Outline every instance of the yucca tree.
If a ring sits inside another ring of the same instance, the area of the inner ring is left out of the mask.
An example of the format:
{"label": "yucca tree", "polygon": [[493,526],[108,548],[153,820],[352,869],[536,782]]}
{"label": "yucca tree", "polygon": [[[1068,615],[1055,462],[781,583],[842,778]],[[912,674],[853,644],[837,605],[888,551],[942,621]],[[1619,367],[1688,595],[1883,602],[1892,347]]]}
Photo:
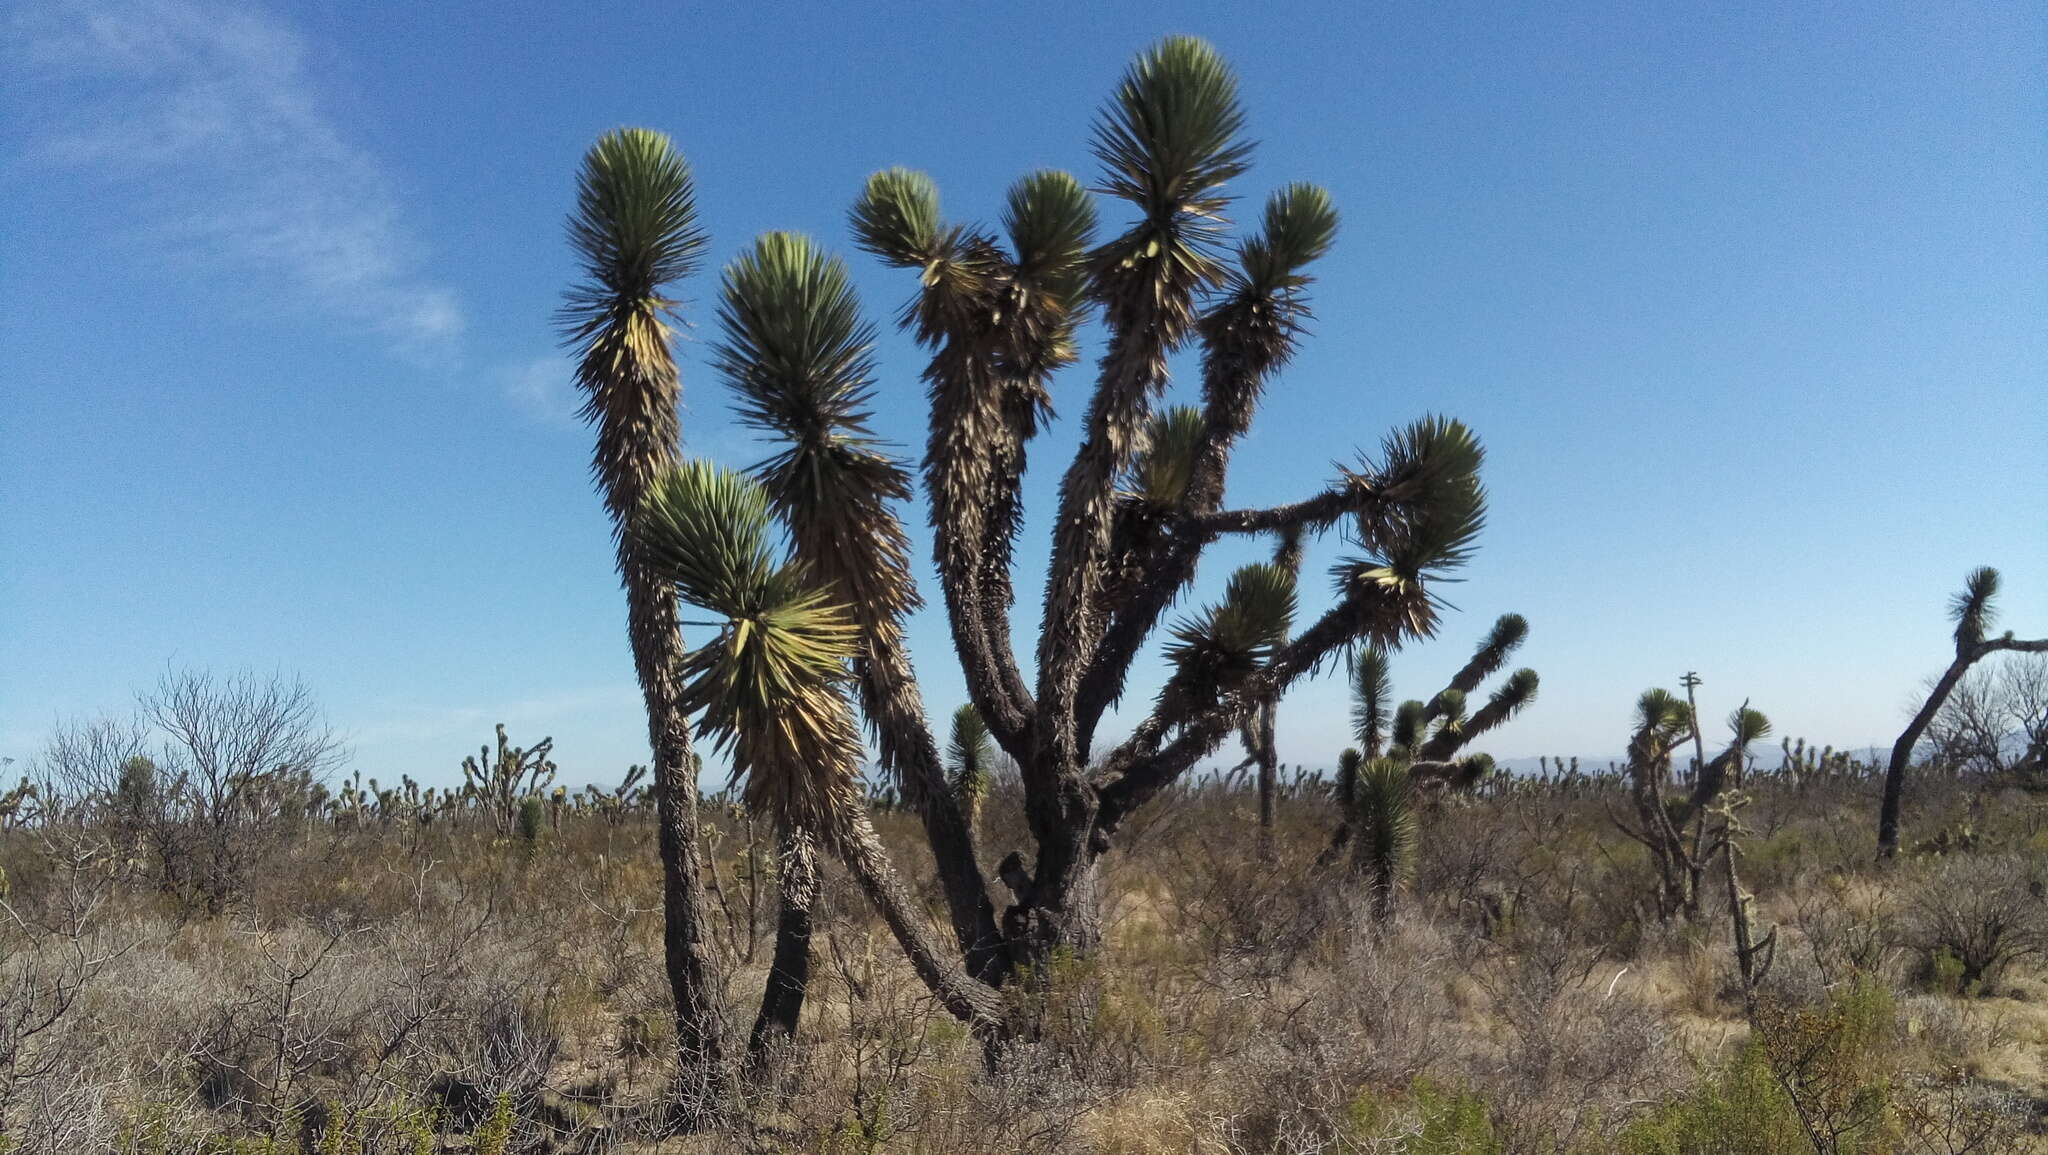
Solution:
{"label": "yucca tree", "polygon": [[1377,647],[1366,647],[1355,664],[1353,671],[1353,732],[1364,758],[1368,760],[1380,757],[1385,753],[1393,699],[1390,667],[1386,653]]}
{"label": "yucca tree", "polygon": [[[1353,720],[1356,737],[1370,759],[1381,754],[1407,765],[1416,780],[1457,789],[1471,788],[1494,769],[1493,759],[1484,755],[1457,756],[1460,751],[1477,738],[1499,727],[1534,701],[1541,680],[1534,670],[1523,668],[1510,675],[1477,712],[1468,712],[1468,696],[1501,667],[1527,637],[1528,623],[1520,614],[1501,615],[1474,653],[1445,686],[1427,700],[1411,699],[1390,708],[1392,693],[1387,654],[1368,648],[1354,665]],[[1348,835],[1345,826],[1340,824],[1335,843],[1341,845]]]}
{"label": "yucca tree", "polygon": [[[1104,168],[1098,191],[1127,210],[1126,222],[1098,241],[1092,198],[1072,176],[1039,172],[1011,189],[999,231],[945,221],[930,178],[898,169],[872,176],[851,217],[860,247],[919,276],[902,323],[927,349],[931,425],[922,464],[941,590],[973,706],[1021,772],[1034,859],[1007,877],[1016,893],[1000,927],[1009,958],[1028,963],[1061,946],[1086,950],[1100,937],[1095,866],[1124,821],[1302,677],[1361,640],[1391,648],[1436,628],[1427,578],[1464,562],[1483,517],[1479,444],[1459,423],[1421,420],[1388,440],[1379,459],[1347,470],[1307,501],[1262,510],[1222,507],[1229,460],[1273,374],[1291,358],[1307,315],[1307,267],[1331,247],[1338,216],[1322,189],[1290,184],[1268,199],[1258,230],[1231,244],[1227,187],[1250,163],[1234,75],[1208,44],[1176,37],[1143,54],[1130,68],[1097,123],[1094,152]],[[1124,740],[1097,751],[1096,727],[1170,605],[1187,592],[1205,548],[1226,535],[1320,531],[1346,525],[1361,552],[1338,567],[1336,601],[1302,629],[1291,624],[1293,591],[1273,633],[1278,584],[1252,575],[1171,630],[1169,682]],[[1076,328],[1086,311],[1097,313],[1105,336],[1076,451],[1060,484],[1034,678],[1028,680],[1011,646],[1009,571],[1026,450],[1044,418],[1048,376],[1077,359]],[[1193,349],[1201,360],[1200,409],[1161,407],[1170,356]]]}
{"label": "yucca tree", "polygon": [[1765,715],[1745,704],[1729,715],[1730,745],[1699,767],[1690,789],[1680,797],[1667,796],[1673,753],[1687,740],[1700,737],[1695,713],[1688,701],[1657,687],[1645,692],[1638,700],[1628,751],[1627,769],[1637,818],[1633,824],[1611,815],[1618,828],[1647,848],[1657,871],[1657,907],[1661,918],[1698,916],[1703,876],[1728,835],[1725,828],[1711,830],[1708,820],[1711,807],[1742,769],[1751,746],[1769,735],[1772,726]]}
{"label": "yucca tree", "polygon": [[701,462],[686,462],[659,477],[634,524],[634,536],[655,571],[673,583],[683,599],[723,619],[716,639],[685,657],[681,702],[697,719],[697,729],[724,756],[749,808],[770,816],[784,831],[807,831],[842,861],[903,948],[917,974],[949,1011],[983,1034],[1000,1029],[1000,1003],[994,991],[975,980],[930,933],[921,911],[893,871],[865,810],[858,783],[865,748],[847,691],[848,665],[867,652],[863,628],[804,560],[778,558],[771,544],[771,492],[749,477]]}
{"label": "yucca tree", "polygon": [[1997,570],[1981,566],[1967,576],[1963,590],[1951,598],[1950,615],[1954,623],[1954,656],[1892,748],[1886,774],[1878,825],[1878,855],[1887,859],[1896,853],[1905,780],[1915,748],[1955,687],[1976,663],[1998,651],[2048,652],[2048,639],[2018,640],[2010,630],[1998,637],[1987,636],[1996,618],[1995,600],[2001,580]]}
{"label": "yucca tree", "polygon": [[1691,909],[1698,893],[1697,883],[1703,864],[1692,859],[1682,832],[1688,814],[1679,803],[1666,798],[1664,788],[1671,778],[1671,759],[1676,747],[1695,732],[1694,713],[1686,701],[1659,687],[1640,695],[1635,711],[1626,764],[1637,821],[1633,827],[1617,816],[1612,816],[1618,828],[1648,849],[1658,873],[1657,908],[1661,919]]}
{"label": "yucca tree", "polygon": [[1440,727],[1417,751],[1416,761],[1420,763],[1441,762],[1449,759],[1461,749],[1479,737],[1497,728],[1532,703],[1537,696],[1540,680],[1535,670],[1524,668],[1514,672],[1489,697],[1485,705],[1468,717],[1460,714],[1455,725]]}
{"label": "yucca tree", "polygon": [[[1067,173],[1036,172],[1011,187],[997,229],[945,221],[930,178],[898,168],[871,177],[850,216],[859,247],[918,276],[901,323],[925,347],[930,426],[921,467],[946,618],[975,712],[1021,773],[1032,857],[1003,877],[1014,898],[997,921],[970,830],[946,781],[902,641],[900,619],[917,601],[893,504],[909,495],[908,477],[867,431],[872,338],[837,262],[800,237],[768,235],[727,269],[715,357],[746,418],[780,444],[754,471],[762,510],[788,529],[794,564],[741,563],[716,590],[706,559],[739,558],[708,522],[682,534],[679,496],[650,503],[648,542],[661,542],[664,575],[727,622],[717,642],[689,656],[690,706],[742,771],[752,801],[808,831],[870,881],[887,877],[846,785],[861,743],[838,678],[850,680],[882,763],[923,817],[968,973],[990,985],[1062,948],[1086,951],[1100,939],[1095,871],[1123,824],[1299,680],[1363,643],[1388,651],[1437,629],[1432,580],[1468,560],[1484,517],[1480,443],[1462,424],[1435,416],[1411,423],[1303,501],[1269,508],[1224,508],[1229,461],[1273,375],[1293,356],[1307,314],[1308,267],[1331,247],[1338,217],[1322,189],[1290,184],[1268,198],[1258,227],[1232,244],[1227,186],[1250,160],[1234,76],[1209,45],[1176,37],[1145,53],[1130,67],[1095,128],[1100,194],[1127,209],[1127,221],[1098,240],[1095,195]],[[1250,567],[1170,631],[1168,681],[1124,738],[1098,750],[1095,730],[1169,606],[1187,593],[1206,547],[1229,535],[1318,533],[1341,526],[1356,550],[1335,568],[1331,602],[1300,623],[1298,580],[1285,564]],[[1079,360],[1078,326],[1093,311],[1105,336],[1076,451],[1060,485],[1036,667],[1028,680],[1013,650],[1011,574],[1028,448],[1048,416],[1051,375]],[[926,977],[957,1012],[983,1013],[913,932],[915,917],[867,882]],[[1188,350],[1200,358],[1200,408],[1163,408],[1170,356]]]}
{"label": "yucca tree", "polygon": [[592,472],[613,526],[617,564],[627,596],[629,639],[647,714],[663,871],[664,953],[675,1013],[686,1112],[709,1112],[723,1098],[725,1011],[703,927],[705,904],[697,836],[697,765],[678,691],[683,654],[675,595],[644,560],[626,526],[659,475],[675,463],[679,434],[679,375],[671,345],[675,284],[695,270],[707,241],[697,219],[690,169],[665,136],[643,129],[622,129],[603,136],[583,158],[568,234],[583,274],[568,293],[559,318],[564,339],[577,354],[576,381],[583,395],[582,418],[596,430]]}

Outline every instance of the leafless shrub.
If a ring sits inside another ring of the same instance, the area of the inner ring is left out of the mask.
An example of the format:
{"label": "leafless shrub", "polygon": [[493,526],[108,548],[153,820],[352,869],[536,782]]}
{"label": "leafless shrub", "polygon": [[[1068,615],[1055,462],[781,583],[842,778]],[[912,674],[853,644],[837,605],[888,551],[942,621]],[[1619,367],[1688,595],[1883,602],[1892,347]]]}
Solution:
{"label": "leafless shrub", "polygon": [[2007,964],[2048,948],[2048,869],[2037,857],[2009,854],[1947,856],[1931,867],[1913,884],[1904,903],[1908,939],[1919,951],[1931,977],[1940,977],[1943,965],[1955,966],[1954,984],[1967,992],[1996,979]]}
{"label": "leafless shrub", "polygon": [[1897,1114],[1902,1121],[1907,1155],[1989,1155],[2017,1150],[2027,1124],[2027,1104],[2013,1093],[1959,1077],[1932,1078],[1915,1076],[1904,1081]]}
{"label": "leafless shrub", "polygon": [[2048,654],[2003,654],[2003,660],[1979,664],[1955,686],[1928,727],[1924,741],[1935,763],[1954,772],[1995,773],[2042,770],[2048,757]]}

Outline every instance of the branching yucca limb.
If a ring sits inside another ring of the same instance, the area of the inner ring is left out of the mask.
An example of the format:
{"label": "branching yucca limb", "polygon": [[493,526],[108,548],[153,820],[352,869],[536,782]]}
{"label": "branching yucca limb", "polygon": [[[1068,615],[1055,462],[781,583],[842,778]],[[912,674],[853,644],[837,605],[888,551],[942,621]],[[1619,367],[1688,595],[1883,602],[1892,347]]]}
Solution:
{"label": "branching yucca limb", "polygon": [[721,1111],[727,1085],[724,1048],[726,1013],[704,930],[706,910],[698,845],[696,763],[676,689],[683,652],[674,593],[642,559],[626,529],[658,475],[675,463],[679,434],[679,376],[671,347],[675,284],[695,270],[708,239],[698,225],[691,172],[665,136],[642,129],[623,129],[603,136],[583,158],[569,233],[583,276],[567,293],[559,319],[565,341],[575,351],[583,417],[596,431],[592,472],[613,525],[619,571],[627,595],[629,637],[647,714],[663,871],[664,955],[674,1004],[681,1069],[680,1122],[697,1125]]}
{"label": "branching yucca limb", "polygon": [[797,234],[768,233],[728,266],[723,279],[715,364],[738,396],[740,420],[771,435],[778,450],[753,468],[776,517],[788,529],[797,558],[834,601],[849,608],[861,640],[852,666],[863,714],[898,795],[923,819],[936,852],[956,939],[977,974],[993,973],[998,939],[993,909],[974,849],[972,829],[949,788],[902,635],[902,616],[919,605],[905,533],[892,505],[911,496],[908,475],[871,434],[869,409],[873,386],[873,328],[864,321],[844,263]]}
{"label": "branching yucca limb", "polygon": [[830,599],[800,562],[776,558],[769,543],[770,497],[755,480],[699,462],[687,462],[659,478],[634,525],[634,536],[658,572],[675,583],[680,597],[726,619],[717,639],[687,655],[681,698],[698,719],[697,730],[730,759],[732,776],[751,808],[772,816],[785,831],[806,830],[843,861],[888,924],[916,970],[947,1009],[982,1033],[1000,1029],[1000,1007],[994,991],[975,980],[933,939],[913,901],[896,877],[868,819],[857,785],[863,746],[845,690],[846,664],[861,651],[862,633],[843,607]]}

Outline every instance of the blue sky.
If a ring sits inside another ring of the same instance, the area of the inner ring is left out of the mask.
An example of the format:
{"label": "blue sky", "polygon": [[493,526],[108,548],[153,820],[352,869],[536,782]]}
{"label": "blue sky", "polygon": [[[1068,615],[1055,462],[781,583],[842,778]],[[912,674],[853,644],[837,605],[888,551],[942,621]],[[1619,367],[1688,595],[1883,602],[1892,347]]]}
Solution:
{"label": "blue sky", "polygon": [[[367,774],[445,782],[499,720],[521,741],[553,734],[565,779],[610,779],[646,754],[607,540],[550,315],[573,271],[561,230],[579,154],[604,129],[634,123],[668,131],[694,164],[714,262],[684,289],[699,328],[684,358],[688,449],[743,466],[759,456],[705,362],[716,268],[765,228],[801,229],[850,254],[869,313],[885,327],[912,284],[851,251],[842,214],[870,170],[900,163],[932,172],[954,217],[992,219],[1010,180],[1045,165],[1094,177],[1086,142],[1093,114],[1132,54],[1169,32],[1209,37],[1238,68],[1258,153],[1240,212],[1289,179],[1329,186],[1345,222],[1315,290],[1317,328],[1239,455],[1230,500],[1261,504],[1304,494],[1391,427],[1430,411],[1461,416],[1488,442],[1492,521],[1441,640],[1396,657],[1397,690],[1431,692],[1499,612],[1526,614],[1542,700],[1489,743],[1499,756],[1616,751],[1634,694],[1697,668],[1716,714],[1748,697],[1790,733],[1840,745],[1887,741],[1945,648],[1944,598],[1977,563],[2006,571],[2005,624],[2048,633],[2048,216],[2048,15],[2037,5],[1758,5],[1742,12],[1639,5],[1103,5],[857,7],[818,5],[412,5],[363,16],[357,6],[122,2],[6,5],[0,352],[0,756],[28,758],[56,719],[118,708],[168,664],[298,672],[315,688]],[[1282,759],[1323,764],[1343,743],[1345,690],[1327,677],[1282,706]],[[912,453],[923,441],[916,352],[892,330],[883,337],[880,429]],[[1045,505],[1072,440],[1071,421],[1038,443],[1018,626],[1030,630],[1042,578]],[[924,612],[911,637],[935,714],[962,700],[938,614]],[[1083,407],[1088,374],[1070,370],[1055,392],[1069,418]]]}

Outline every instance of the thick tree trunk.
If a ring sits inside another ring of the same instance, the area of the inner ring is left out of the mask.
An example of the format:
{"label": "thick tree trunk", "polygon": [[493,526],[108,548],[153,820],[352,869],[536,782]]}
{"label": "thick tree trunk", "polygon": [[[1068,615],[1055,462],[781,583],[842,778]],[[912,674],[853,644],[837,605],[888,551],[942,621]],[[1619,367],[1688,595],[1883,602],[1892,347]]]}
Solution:
{"label": "thick tree trunk", "polygon": [[1914,751],[1925,732],[1953,689],[1981,654],[1969,649],[1958,654],[1930,691],[1926,700],[1892,747],[1884,785],[1878,825],[1878,857],[1888,859],[1896,854],[1905,779]]}
{"label": "thick tree trunk", "polygon": [[760,1008],[749,1038],[747,1066],[751,1075],[764,1073],[775,1055],[795,1040],[812,966],[810,944],[818,878],[816,849],[808,833],[798,830],[786,833],[781,842],[778,873],[778,919],[774,953]]}
{"label": "thick tree trunk", "polygon": [[1275,852],[1273,843],[1276,814],[1277,777],[1278,770],[1275,731],[1277,716],[1276,704],[1269,699],[1260,706],[1251,729],[1254,743],[1251,753],[1257,765],[1259,840],[1258,850],[1262,858],[1271,858]]}
{"label": "thick tree trunk", "polygon": [[697,762],[690,746],[687,720],[679,704],[676,674],[683,654],[674,592],[641,567],[626,567],[630,635],[647,710],[654,759],[653,784],[657,807],[659,853],[663,865],[664,955],[674,1006],[679,1062],[677,1090],[678,1123],[699,1127],[722,1108],[731,1087],[725,1051],[726,1013],[709,942],[703,931],[707,910],[697,832]]}
{"label": "thick tree trunk", "polygon": [[1018,889],[1018,902],[1004,914],[1004,929],[1018,964],[1043,968],[1057,953],[1087,954],[1099,947],[1103,932],[1098,885],[1098,850],[1093,841],[1093,810],[1091,806],[1083,819],[1070,825],[1063,825],[1041,839],[1034,872]]}
{"label": "thick tree trunk", "polygon": [[983,1037],[992,1037],[1001,1031],[1002,1005],[998,992],[969,975],[940,944],[927,925],[923,913],[896,875],[865,812],[857,809],[849,817],[838,848],[842,861],[896,938],[918,976],[946,1009]]}

